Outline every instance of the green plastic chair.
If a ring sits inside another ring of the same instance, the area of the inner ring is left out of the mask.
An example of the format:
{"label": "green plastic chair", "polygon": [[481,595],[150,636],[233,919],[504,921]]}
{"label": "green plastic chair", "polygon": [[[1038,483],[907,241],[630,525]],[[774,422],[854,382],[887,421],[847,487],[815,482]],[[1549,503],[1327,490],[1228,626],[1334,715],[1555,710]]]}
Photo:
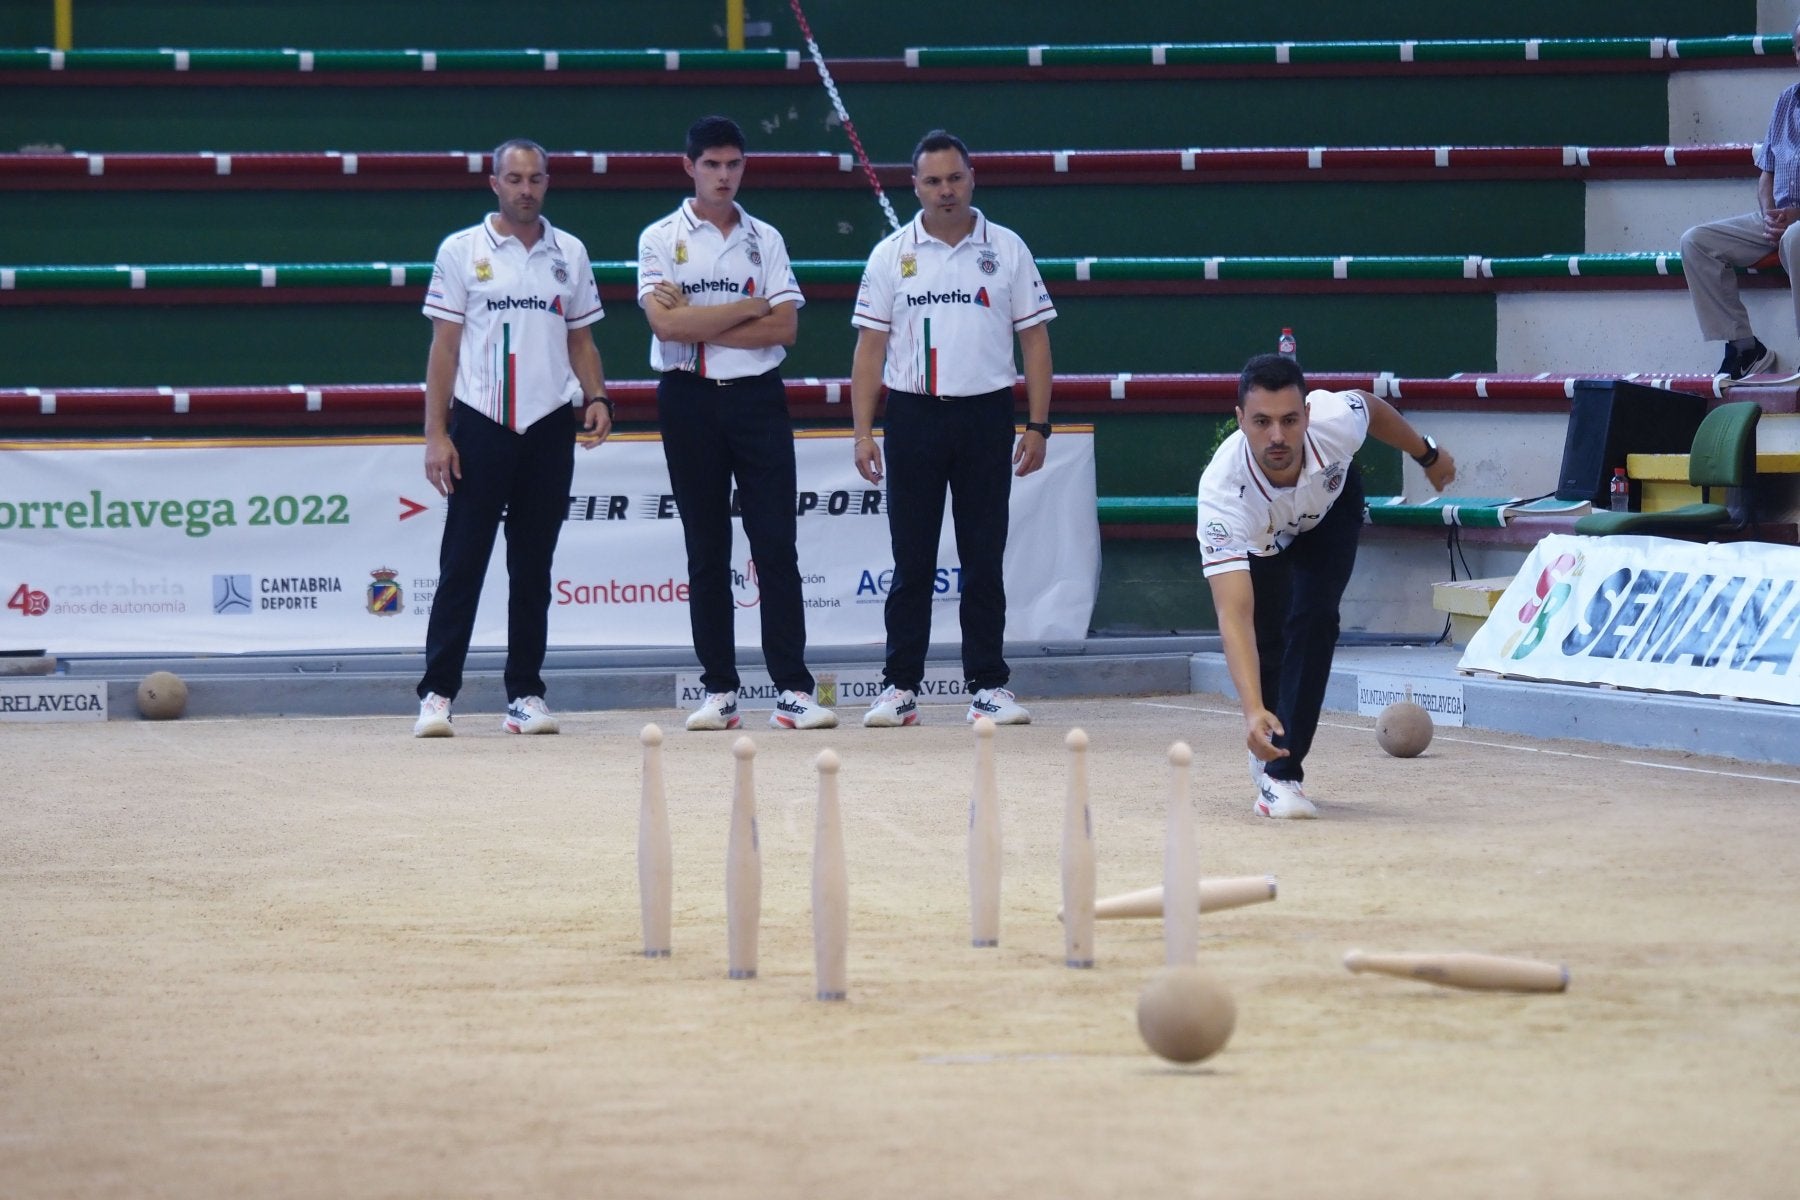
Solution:
{"label": "green plastic chair", "polygon": [[[1597,512],[1579,518],[1572,527],[1576,534],[1597,535],[1665,533],[1676,536],[1690,536],[1712,530],[1724,532],[1743,529],[1752,522],[1751,506],[1755,473],[1755,434],[1762,410],[1755,402],[1734,402],[1717,407],[1706,416],[1696,433],[1690,453],[1689,483],[1701,489],[1703,501],[1660,512]],[[1714,489],[1726,489],[1725,503],[1713,502]]]}

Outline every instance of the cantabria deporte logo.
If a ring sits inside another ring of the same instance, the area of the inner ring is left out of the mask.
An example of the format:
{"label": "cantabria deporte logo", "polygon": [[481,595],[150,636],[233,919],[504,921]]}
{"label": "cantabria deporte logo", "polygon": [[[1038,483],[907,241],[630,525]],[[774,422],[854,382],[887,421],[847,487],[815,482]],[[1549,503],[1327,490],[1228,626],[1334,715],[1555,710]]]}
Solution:
{"label": "cantabria deporte logo", "polygon": [[1502,652],[1505,657],[1516,660],[1525,658],[1541,644],[1547,632],[1550,618],[1568,602],[1574,591],[1574,584],[1583,572],[1585,561],[1582,555],[1566,552],[1561,554],[1540,572],[1534,586],[1534,595],[1519,610],[1517,617],[1520,627],[1505,643]]}

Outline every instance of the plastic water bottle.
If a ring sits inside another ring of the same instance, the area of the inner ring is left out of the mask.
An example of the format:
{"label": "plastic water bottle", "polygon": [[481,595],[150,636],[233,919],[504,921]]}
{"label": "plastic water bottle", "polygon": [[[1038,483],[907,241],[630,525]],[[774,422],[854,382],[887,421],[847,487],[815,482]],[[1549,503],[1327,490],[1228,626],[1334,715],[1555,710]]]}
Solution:
{"label": "plastic water bottle", "polygon": [[1297,352],[1297,341],[1291,328],[1283,327],[1278,342],[1278,353],[1291,358],[1295,357]]}
{"label": "plastic water bottle", "polygon": [[1624,467],[1616,467],[1610,483],[1609,505],[1612,512],[1629,512],[1629,484]]}

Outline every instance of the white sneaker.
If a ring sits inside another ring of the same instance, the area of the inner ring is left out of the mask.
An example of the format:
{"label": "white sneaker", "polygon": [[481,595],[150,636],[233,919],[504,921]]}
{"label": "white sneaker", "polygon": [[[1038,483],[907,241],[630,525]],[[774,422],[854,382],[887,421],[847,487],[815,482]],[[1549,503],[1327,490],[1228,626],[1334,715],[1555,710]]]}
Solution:
{"label": "white sneaker", "polygon": [[417,738],[454,736],[450,699],[436,693],[428,693],[421,702],[419,714],[412,734]]}
{"label": "white sneaker", "polygon": [[1317,817],[1317,809],[1307,797],[1299,783],[1270,777],[1265,772],[1257,782],[1258,796],[1254,806],[1256,812],[1266,817],[1278,819],[1311,819]]}
{"label": "white sneaker", "polygon": [[537,696],[529,696],[510,701],[503,723],[504,732],[516,734],[555,734],[559,732],[558,723],[549,711],[543,699]]}
{"label": "white sneaker", "polygon": [[1261,783],[1267,765],[1252,752],[1247,751],[1250,782],[1255,786]]}
{"label": "white sneaker", "polygon": [[1031,719],[1029,711],[1017,704],[1013,693],[1005,688],[992,688],[976,691],[966,714],[966,720],[971,723],[981,716],[987,716],[997,725],[1028,725]]}
{"label": "white sneaker", "polygon": [[769,719],[771,727],[803,730],[836,728],[838,721],[835,712],[818,704],[810,693],[784,690],[780,695]]}
{"label": "white sneaker", "polygon": [[909,726],[919,723],[916,694],[911,690],[888,686],[865,714],[862,723],[865,727],[882,728]]}
{"label": "white sneaker", "polygon": [[737,691],[733,690],[720,693],[708,693],[700,707],[686,718],[685,728],[689,731],[721,731],[739,728],[740,720]]}

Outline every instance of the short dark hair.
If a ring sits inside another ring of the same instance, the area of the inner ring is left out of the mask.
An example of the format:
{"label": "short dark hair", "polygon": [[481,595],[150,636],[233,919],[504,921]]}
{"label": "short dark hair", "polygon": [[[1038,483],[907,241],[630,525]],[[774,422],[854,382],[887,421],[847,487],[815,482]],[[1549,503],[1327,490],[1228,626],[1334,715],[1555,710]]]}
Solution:
{"label": "short dark hair", "polygon": [[1306,379],[1297,361],[1290,356],[1276,353],[1263,353],[1250,358],[1241,372],[1238,385],[1238,407],[1242,407],[1248,392],[1253,388],[1277,393],[1289,387],[1297,387],[1303,396],[1307,393]]}
{"label": "short dark hair", "polygon": [[720,115],[708,115],[697,120],[687,129],[685,155],[689,161],[696,161],[706,150],[722,146],[730,146],[742,152],[747,147],[742,129],[735,121]]}
{"label": "short dark hair", "polygon": [[919,160],[924,154],[952,149],[959,153],[965,167],[970,165],[969,153],[966,145],[959,137],[942,129],[934,129],[922,137],[913,150],[911,161],[916,174]]}
{"label": "short dark hair", "polygon": [[496,176],[500,174],[505,155],[514,150],[525,150],[535,153],[543,164],[546,174],[549,168],[549,155],[543,146],[529,139],[513,138],[502,142],[493,150],[492,165],[492,174]]}

